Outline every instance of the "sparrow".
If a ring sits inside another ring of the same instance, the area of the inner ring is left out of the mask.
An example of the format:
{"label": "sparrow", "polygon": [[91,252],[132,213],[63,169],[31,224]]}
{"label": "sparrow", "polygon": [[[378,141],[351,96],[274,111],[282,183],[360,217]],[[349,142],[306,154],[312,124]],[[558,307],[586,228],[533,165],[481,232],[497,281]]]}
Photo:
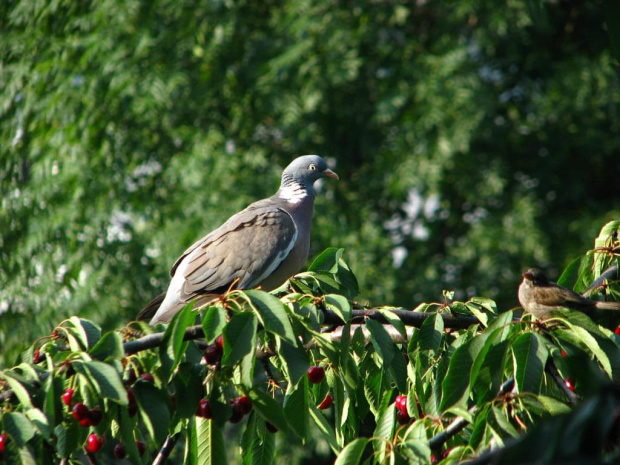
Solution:
{"label": "sparrow", "polygon": [[549,281],[542,271],[536,268],[531,268],[521,276],[524,278],[519,287],[518,294],[519,301],[524,310],[533,315],[539,319],[545,319],[553,315],[554,311],[559,308],[565,308],[591,314],[595,309],[620,311],[620,302],[607,302],[590,300],[576,293],[569,289]]}

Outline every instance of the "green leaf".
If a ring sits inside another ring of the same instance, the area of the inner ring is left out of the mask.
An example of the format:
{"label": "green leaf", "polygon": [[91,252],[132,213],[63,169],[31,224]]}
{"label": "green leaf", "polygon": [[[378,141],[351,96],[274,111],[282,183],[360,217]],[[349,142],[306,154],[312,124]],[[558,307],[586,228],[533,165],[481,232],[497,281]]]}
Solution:
{"label": "green leaf", "polygon": [[6,432],[7,432],[20,448],[24,446],[35,435],[36,431],[33,425],[24,414],[17,412],[9,412],[2,416],[3,425]]}
{"label": "green leaf", "polygon": [[385,366],[389,366],[393,359],[395,351],[397,350],[395,345],[392,341],[390,336],[381,323],[371,319],[367,319],[365,323],[371,335],[370,339],[377,353],[381,358]]}
{"label": "green leaf", "polygon": [[289,428],[283,409],[274,399],[259,389],[252,389],[249,393],[249,397],[251,398],[253,405],[256,410],[264,419],[272,424],[281,431],[287,431]]}
{"label": "green leaf", "polygon": [[289,384],[284,400],[283,407],[288,423],[297,436],[304,441],[306,440],[308,433],[309,417],[308,410],[309,398],[307,378],[303,378],[296,386]]}
{"label": "green leaf", "polygon": [[316,257],[312,263],[308,268],[308,271],[311,272],[328,271],[335,272],[337,263],[344,249],[339,248],[331,247],[326,249]]}
{"label": "green leaf", "polygon": [[282,339],[280,342],[280,349],[277,355],[285,364],[289,379],[288,380],[292,385],[296,385],[301,378],[305,375],[310,365],[309,364],[307,354],[305,350],[301,349],[295,345],[292,345]]}
{"label": "green leaf", "polygon": [[57,439],[56,442],[56,450],[60,457],[67,458],[73,453],[78,446],[78,441],[80,433],[79,429],[80,427],[77,422],[72,422],[67,425],[65,424],[59,424],[54,428],[54,432]]}
{"label": "green leaf", "polygon": [[579,274],[580,265],[583,257],[578,257],[570,262],[568,266],[564,270],[561,276],[557,279],[557,284],[571,289],[574,287],[577,281]]}
{"label": "green leaf", "polygon": [[429,350],[436,353],[440,350],[443,337],[444,324],[443,319],[440,314],[437,313],[426,318],[422,324],[419,333],[419,339],[418,346],[421,351]]}
{"label": "green leaf", "polygon": [[579,326],[573,324],[566,319],[561,319],[577,337],[592,353],[610,378],[614,377],[613,376],[611,364],[608,356],[601,348],[595,338],[585,329]]}
{"label": "green leaf", "polygon": [[168,406],[168,400],[166,396],[150,382],[139,380],[133,386],[134,394],[139,407],[140,416],[146,428],[153,443],[158,446],[162,444],[167,435],[167,430],[170,419],[170,414]]}
{"label": "green leaf", "polygon": [[119,414],[119,427],[120,437],[125,446],[126,454],[133,464],[143,464],[142,460],[140,457],[138,448],[134,436],[135,422],[129,416],[127,408],[121,408]]}
{"label": "green leaf", "polygon": [[325,418],[321,411],[314,405],[310,404],[310,414],[319,430],[323,438],[329,445],[334,452],[334,453],[338,454],[341,448],[337,440],[335,432],[332,426]]}
{"label": "green leaf", "polygon": [[200,401],[203,387],[203,375],[198,365],[187,362],[182,362],[179,366],[173,379],[173,384],[175,388],[176,400],[176,415],[182,418],[188,418],[195,415],[199,401]]}
{"label": "green leaf", "polygon": [[207,343],[212,343],[220,335],[221,335],[226,324],[227,318],[226,311],[219,306],[210,306],[205,312],[202,323],[203,329]]}
{"label": "green leaf", "polygon": [[159,348],[162,378],[166,381],[169,381],[173,375],[174,371],[183,358],[189,342],[184,340],[186,329],[194,323],[196,318],[196,312],[193,311],[193,304],[188,304],[174,315],[164,334],[162,342]]}
{"label": "green leaf", "polygon": [[26,408],[32,407],[32,403],[27,389],[23,385],[20,381],[18,377],[13,372],[9,371],[0,372],[0,378],[4,379],[11,389],[21,405]]}
{"label": "green leaf", "polygon": [[101,338],[89,352],[91,357],[102,361],[108,359],[122,359],[125,355],[121,335],[115,332],[109,332],[104,334]]}
{"label": "green leaf", "polygon": [[512,345],[512,350],[516,369],[515,378],[519,392],[530,392],[537,393],[539,392],[545,365],[549,354],[545,344],[539,338],[538,334],[531,332],[526,332],[519,336]]}
{"label": "green leaf", "polygon": [[195,417],[195,435],[197,447],[196,456],[196,463],[202,465],[223,465],[228,464],[226,452],[226,447],[222,431],[216,423],[210,420],[199,417]]}
{"label": "green leaf", "polygon": [[247,356],[254,353],[256,349],[256,342],[257,320],[255,315],[250,312],[241,312],[234,315],[224,329],[224,353],[222,359],[222,366],[233,366]]}
{"label": "green leaf", "polygon": [[346,445],[344,449],[339,453],[337,458],[334,465],[356,465],[360,464],[364,452],[369,442],[369,440],[365,438],[357,438],[352,441]]}
{"label": "green leaf", "polygon": [[380,312],[386,319],[399,333],[403,337],[403,341],[407,341],[407,334],[405,326],[401,319],[395,314],[391,311],[387,309],[381,309]]}
{"label": "green leaf", "polygon": [[26,416],[32,423],[42,435],[44,439],[49,441],[51,439],[52,431],[48,420],[44,413],[40,410],[36,408],[30,408],[25,411]]}
{"label": "green leaf", "polygon": [[382,439],[391,440],[396,422],[395,419],[395,409],[390,406],[386,407],[383,411],[379,417],[376,421],[377,423],[374,432],[373,436]]}
{"label": "green leaf", "polygon": [[283,303],[274,296],[265,292],[258,290],[248,290],[244,292],[249,298],[253,306],[257,310],[257,314],[266,331],[276,334],[291,344],[295,344],[295,336],[286,310]]}
{"label": "green leaf", "polygon": [[101,329],[90,321],[73,316],[64,322],[66,324],[65,328],[79,343],[81,347],[72,347],[72,351],[88,350],[94,346],[99,340],[101,336]]}
{"label": "green leaf", "polygon": [[120,377],[118,371],[108,364],[98,361],[87,361],[89,362],[76,361],[71,364],[77,372],[85,376],[97,392],[100,397],[112,400],[122,405],[127,405],[128,402],[126,390],[123,385]]}
{"label": "green leaf", "polygon": [[341,320],[345,323],[351,319],[352,312],[351,311],[351,306],[348,300],[344,296],[336,294],[329,294],[324,296],[324,301],[327,308],[328,309],[336,313]]}

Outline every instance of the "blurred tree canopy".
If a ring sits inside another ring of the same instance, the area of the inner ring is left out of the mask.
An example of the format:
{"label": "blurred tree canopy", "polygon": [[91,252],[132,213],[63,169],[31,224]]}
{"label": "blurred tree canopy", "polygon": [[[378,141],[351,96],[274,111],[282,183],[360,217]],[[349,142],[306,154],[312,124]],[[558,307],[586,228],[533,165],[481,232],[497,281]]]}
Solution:
{"label": "blurred tree canopy", "polygon": [[188,245],[252,201],[275,192],[282,168],[295,156],[313,152],[332,159],[342,181],[325,186],[319,196],[313,234],[313,255],[329,246],[346,248],[346,257],[360,281],[361,300],[412,307],[423,301],[441,301],[443,289],[455,290],[457,299],[480,294],[495,299],[502,310],[517,305],[516,290],[522,270],[533,265],[545,267],[551,276],[587,248],[604,222],[620,217],[620,85],[617,62],[612,55],[602,1],[425,1],[409,2],[277,0],[245,1],[16,1],[0,4],[0,152],[1,156],[0,265],[0,365],[14,361],[18,351],[70,314],[89,318],[109,329],[134,317],[143,304],[164,288],[171,263]]}

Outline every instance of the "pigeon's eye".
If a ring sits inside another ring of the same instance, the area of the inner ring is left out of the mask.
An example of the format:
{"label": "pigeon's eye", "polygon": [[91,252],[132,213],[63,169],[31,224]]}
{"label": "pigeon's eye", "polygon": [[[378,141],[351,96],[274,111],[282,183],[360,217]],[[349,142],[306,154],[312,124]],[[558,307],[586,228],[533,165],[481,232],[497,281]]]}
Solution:
{"label": "pigeon's eye", "polygon": [[309,166],[309,170],[314,171],[317,169],[316,165],[312,164],[310,165]]}

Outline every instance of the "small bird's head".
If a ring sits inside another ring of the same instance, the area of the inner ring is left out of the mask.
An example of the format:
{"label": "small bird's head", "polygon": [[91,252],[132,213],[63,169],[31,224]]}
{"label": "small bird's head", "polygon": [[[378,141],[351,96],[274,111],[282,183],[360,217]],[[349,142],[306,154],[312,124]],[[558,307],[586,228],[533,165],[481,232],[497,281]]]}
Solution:
{"label": "small bird's head", "polygon": [[548,285],[550,282],[541,270],[537,268],[532,268],[523,273],[524,282],[530,282],[534,285],[541,286]]}
{"label": "small bird's head", "polygon": [[306,155],[297,158],[290,163],[284,171],[282,175],[282,185],[294,182],[300,183],[311,191],[313,185],[318,179],[326,177],[338,180],[338,175],[328,167],[327,162],[321,157],[317,155]]}

